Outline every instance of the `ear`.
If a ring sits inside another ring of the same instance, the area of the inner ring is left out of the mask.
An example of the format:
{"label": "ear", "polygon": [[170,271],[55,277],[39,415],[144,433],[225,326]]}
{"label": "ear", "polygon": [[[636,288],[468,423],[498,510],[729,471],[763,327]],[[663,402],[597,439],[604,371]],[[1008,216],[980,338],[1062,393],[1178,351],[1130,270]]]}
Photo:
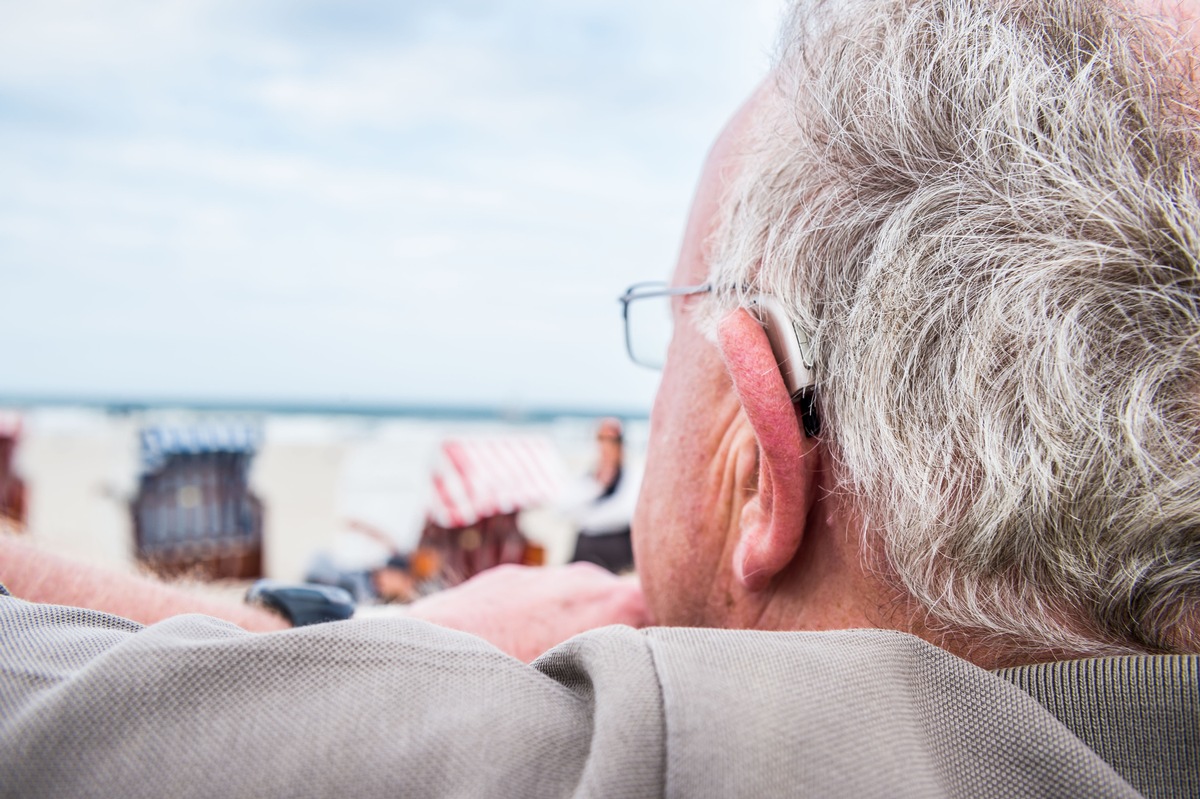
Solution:
{"label": "ear", "polygon": [[755,435],[759,452],[759,475],[756,493],[742,508],[733,566],[736,578],[750,591],[763,590],[794,559],[801,545],[809,512],[816,500],[820,455],[816,440],[805,438],[797,409],[792,402],[763,328],[745,309],[738,309],[719,324],[718,335],[719,346],[738,398]]}

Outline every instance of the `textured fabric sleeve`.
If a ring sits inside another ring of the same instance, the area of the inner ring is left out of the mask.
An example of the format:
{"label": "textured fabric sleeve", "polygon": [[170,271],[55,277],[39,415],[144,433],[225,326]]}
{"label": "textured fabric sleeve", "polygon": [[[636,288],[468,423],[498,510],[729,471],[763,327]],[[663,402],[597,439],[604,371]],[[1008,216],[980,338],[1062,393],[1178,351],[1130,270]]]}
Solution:
{"label": "textured fabric sleeve", "polygon": [[[269,634],[249,634],[230,624],[202,616],[182,616],[148,627],[91,611],[28,603],[8,597],[0,607],[0,795],[25,797],[124,796],[649,796],[661,782],[661,697],[644,638],[628,628],[610,628],[574,641],[544,657],[538,668],[523,665],[476,638],[409,619],[349,621]],[[607,767],[604,758],[633,762],[637,774]]]}

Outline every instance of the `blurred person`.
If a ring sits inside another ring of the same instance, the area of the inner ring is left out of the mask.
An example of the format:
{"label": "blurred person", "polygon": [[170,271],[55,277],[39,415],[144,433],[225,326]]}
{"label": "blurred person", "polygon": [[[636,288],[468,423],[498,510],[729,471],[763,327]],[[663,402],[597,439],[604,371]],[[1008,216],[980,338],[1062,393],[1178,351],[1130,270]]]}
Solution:
{"label": "blurred person", "polygon": [[[1200,120],[1189,46],[1176,30],[1091,0],[799,2],[790,13],[773,74],[731,122],[709,155],[670,288],[629,292],[626,306],[670,302],[676,325],[653,413],[645,479],[634,522],[634,550],[653,629],[634,584],[579,563],[563,570],[500,569],[413,605],[412,620],[342,622],[259,636],[206,616],[173,616],[150,626],[97,612],[0,598],[0,726],[6,790],[28,796],[96,793],[432,795],[1185,796],[1200,793],[1198,661],[1200,590],[1200,406]],[[9,545],[0,578],[16,595],[88,606],[63,567]],[[593,623],[626,622],[570,638],[526,667],[463,629],[526,659]],[[158,616],[187,608],[164,594]]]}
{"label": "blurred person", "polygon": [[406,603],[413,601],[419,595],[412,571],[410,558],[405,555],[393,555],[379,568],[374,571],[371,576],[373,585],[378,596],[382,601]]}
{"label": "blurred person", "polygon": [[624,454],[624,433],[620,420],[606,417],[598,423],[596,435],[598,454],[594,471],[573,487],[562,507],[576,525],[578,534],[571,562],[592,562],[616,574],[630,569],[633,564],[631,525],[640,483],[640,475],[626,468]]}
{"label": "blurred person", "polygon": [[0,529],[24,530],[27,520],[27,495],[26,486],[16,469],[16,452],[20,441],[22,424],[19,417],[12,414],[0,414]]}
{"label": "blurred person", "polygon": [[[338,587],[348,592],[356,603],[393,602],[407,603],[416,598],[418,592],[409,555],[400,551],[391,535],[378,526],[361,519],[351,518],[344,521],[349,534],[337,537],[333,551],[318,550],[309,558],[304,577],[305,582]],[[348,565],[345,551],[362,550],[350,542],[361,535],[377,549],[365,561],[359,551]]]}
{"label": "blurred person", "polygon": [[368,569],[341,569],[326,552],[317,552],[309,561],[304,577],[304,583],[333,586],[346,591],[356,603],[409,603],[418,596],[418,589],[411,571],[410,560],[407,555],[397,553],[390,555],[383,563]]}

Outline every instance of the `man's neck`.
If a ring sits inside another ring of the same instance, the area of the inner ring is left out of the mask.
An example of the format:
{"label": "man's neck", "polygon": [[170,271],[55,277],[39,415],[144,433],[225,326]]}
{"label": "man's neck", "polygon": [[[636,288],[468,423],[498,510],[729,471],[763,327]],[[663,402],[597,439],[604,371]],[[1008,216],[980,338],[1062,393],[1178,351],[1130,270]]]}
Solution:
{"label": "man's neck", "polygon": [[1077,658],[1089,654],[1045,647],[974,632],[941,630],[925,623],[927,615],[916,602],[885,577],[882,554],[870,552],[857,516],[841,508],[817,503],[808,521],[804,541],[796,559],[766,591],[731,597],[721,626],[778,631],[814,631],[856,629],[887,629],[910,633],[979,666],[989,669]]}

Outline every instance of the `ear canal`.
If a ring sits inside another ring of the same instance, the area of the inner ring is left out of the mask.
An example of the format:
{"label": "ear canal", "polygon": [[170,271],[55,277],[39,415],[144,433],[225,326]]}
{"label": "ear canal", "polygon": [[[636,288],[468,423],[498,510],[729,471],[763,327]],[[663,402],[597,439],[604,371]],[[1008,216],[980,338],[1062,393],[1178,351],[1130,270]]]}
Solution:
{"label": "ear canal", "polygon": [[815,438],[821,433],[821,422],[816,403],[815,388],[810,387],[802,392],[794,401],[799,407],[802,426],[807,438]]}

